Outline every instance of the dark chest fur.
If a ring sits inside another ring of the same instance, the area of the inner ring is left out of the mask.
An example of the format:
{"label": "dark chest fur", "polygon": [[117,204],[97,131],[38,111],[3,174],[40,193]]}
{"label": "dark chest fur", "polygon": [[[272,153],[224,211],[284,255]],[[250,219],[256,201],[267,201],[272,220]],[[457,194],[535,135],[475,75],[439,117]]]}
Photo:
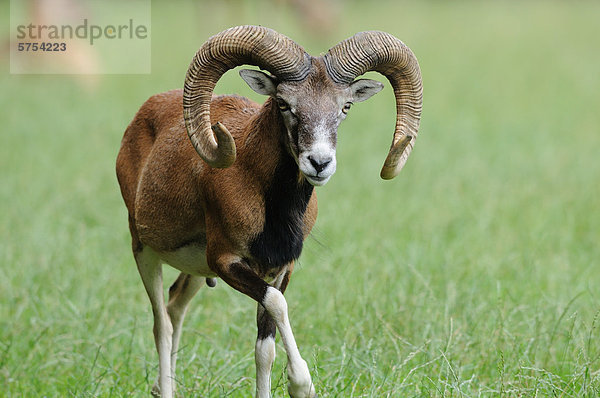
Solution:
{"label": "dark chest fur", "polygon": [[261,268],[277,268],[289,263],[299,257],[302,251],[304,235],[304,215],[314,188],[304,180],[298,183],[298,169],[293,159],[288,158],[281,161],[276,170],[272,184],[267,191],[265,197],[265,221],[263,230],[252,242],[250,246],[251,255]]}

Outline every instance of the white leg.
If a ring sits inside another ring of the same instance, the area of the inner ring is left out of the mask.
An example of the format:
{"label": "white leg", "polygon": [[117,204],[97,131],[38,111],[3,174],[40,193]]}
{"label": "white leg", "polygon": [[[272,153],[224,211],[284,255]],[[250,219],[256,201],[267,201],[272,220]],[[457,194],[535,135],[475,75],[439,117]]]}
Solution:
{"label": "white leg", "polygon": [[261,339],[257,339],[255,349],[256,373],[256,398],[270,398],[271,396],[270,392],[271,386],[271,370],[276,354],[274,337],[268,337]]}
{"label": "white leg", "polygon": [[314,384],[313,386],[307,364],[301,356],[293,335],[288,316],[287,303],[282,293],[277,289],[271,286],[267,288],[262,304],[271,316],[281,334],[282,342],[286,351],[288,362],[287,370],[289,383],[288,388],[288,392],[292,398],[311,398],[315,396]]}
{"label": "white leg", "polygon": [[[175,375],[177,356],[183,322],[190,302],[203,284],[204,278],[202,278],[182,273],[169,290],[169,301],[167,307],[167,311],[173,326],[172,342],[171,361],[171,374],[174,381]],[[175,382],[173,382],[173,390],[175,390]]]}
{"label": "white leg", "polygon": [[263,306],[258,303],[257,310],[257,318],[258,336],[256,341],[255,352],[256,374],[256,398],[270,398],[271,382],[271,370],[276,355],[275,342],[276,327],[272,319]]}
{"label": "white leg", "polygon": [[154,318],[154,336],[159,358],[159,367],[158,392],[155,385],[152,390],[152,395],[159,395],[163,398],[172,398],[173,394],[171,371],[171,357],[173,328],[167,312],[164,300],[162,276],[162,266],[159,259],[156,254],[146,247],[140,252],[136,253],[135,257],[139,272],[151,302]]}
{"label": "white leg", "polygon": [[[307,365],[300,355],[291,329],[288,317],[287,304],[282,292],[275,287],[268,284],[262,279],[243,261],[230,263],[228,258],[223,258],[221,263],[216,264],[215,271],[225,282],[237,290],[249,296],[261,304],[271,318],[269,322],[273,322],[281,334],[282,340],[288,359],[288,377],[289,381],[288,392],[292,398],[314,398],[315,390],[311,380]],[[270,369],[269,356],[272,344],[264,341],[257,344],[259,349],[257,364],[257,368],[262,370],[258,373],[259,380],[256,389],[267,396],[267,386],[269,376],[265,376],[267,365]],[[292,267],[288,268],[281,276],[281,289],[285,290]],[[259,340],[265,340],[271,333],[261,336],[261,323],[259,318]],[[264,357],[260,354],[267,353]]]}

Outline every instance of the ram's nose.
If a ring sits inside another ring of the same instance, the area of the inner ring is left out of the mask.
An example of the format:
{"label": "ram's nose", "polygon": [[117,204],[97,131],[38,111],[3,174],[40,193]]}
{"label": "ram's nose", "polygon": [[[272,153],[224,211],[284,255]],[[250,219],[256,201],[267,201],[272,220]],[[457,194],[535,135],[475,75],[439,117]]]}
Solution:
{"label": "ram's nose", "polygon": [[327,168],[328,165],[330,165],[333,158],[330,156],[324,156],[326,157],[321,156],[317,157],[317,156],[310,155],[309,154],[308,159],[310,163],[315,170],[317,174],[317,175]]}
{"label": "ram's nose", "polygon": [[299,163],[300,169],[309,182],[313,185],[318,186],[324,185],[334,173],[336,169],[335,150],[330,150],[328,151],[312,151],[308,153],[301,154],[299,158]]}

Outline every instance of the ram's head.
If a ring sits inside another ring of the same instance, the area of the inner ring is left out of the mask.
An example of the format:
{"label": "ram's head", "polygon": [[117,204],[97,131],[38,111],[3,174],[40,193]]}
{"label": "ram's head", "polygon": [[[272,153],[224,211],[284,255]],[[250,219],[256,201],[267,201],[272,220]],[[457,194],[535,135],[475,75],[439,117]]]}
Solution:
{"label": "ram's head", "polygon": [[214,87],[221,76],[228,70],[243,64],[254,65],[271,73],[269,74],[254,70],[241,70],[240,75],[256,92],[273,97],[279,107],[287,132],[287,145],[300,170],[312,185],[324,185],[336,169],[335,153],[338,127],[353,103],[366,100],[384,87],[380,82],[364,79],[354,80],[368,71],[378,71],[389,80],[394,90],[396,100],[397,116],[393,142],[381,172],[381,178],[391,179],[399,173],[411,151],[418,131],[422,102],[422,88],[420,70],[416,58],[407,46],[390,34],[377,31],[359,33],[331,48],[324,56],[312,57],[290,39],[268,28],[252,26],[240,26],[225,31],[210,38],[199,50],[192,61],[186,77],[184,92],[184,117],[190,138],[199,154],[210,166],[224,168],[234,163],[236,150],[234,140],[225,126],[220,123],[210,126],[210,103]]}

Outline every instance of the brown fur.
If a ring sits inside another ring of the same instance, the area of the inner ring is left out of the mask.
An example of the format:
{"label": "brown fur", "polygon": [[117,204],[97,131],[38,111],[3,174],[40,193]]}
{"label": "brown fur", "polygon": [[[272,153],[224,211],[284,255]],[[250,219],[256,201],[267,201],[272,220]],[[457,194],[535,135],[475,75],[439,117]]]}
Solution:
{"label": "brown fur", "polygon": [[[153,96],[144,103],[125,132],[117,160],[117,175],[124,200],[128,210],[133,249],[138,252],[145,245],[159,251],[170,251],[191,243],[206,245],[208,265],[218,275],[220,267],[228,266],[227,262],[249,257],[248,244],[262,230],[264,223],[264,194],[272,182],[273,174],[280,157],[286,155],[283,140],[285,133],[277,107],[270,98],[263,106],[239,96],[214,96],[211,106],[212,123],[221,121],[235,138],[238,153],[235,163],[227,169],[214,169],[207,166],[198,155],[190,142],[184,125],[182,109],[182,90],[175,90]],[[313,191],[304,219],[305,237],[309,233],[316,219],[317,211],[316,195]]]}

